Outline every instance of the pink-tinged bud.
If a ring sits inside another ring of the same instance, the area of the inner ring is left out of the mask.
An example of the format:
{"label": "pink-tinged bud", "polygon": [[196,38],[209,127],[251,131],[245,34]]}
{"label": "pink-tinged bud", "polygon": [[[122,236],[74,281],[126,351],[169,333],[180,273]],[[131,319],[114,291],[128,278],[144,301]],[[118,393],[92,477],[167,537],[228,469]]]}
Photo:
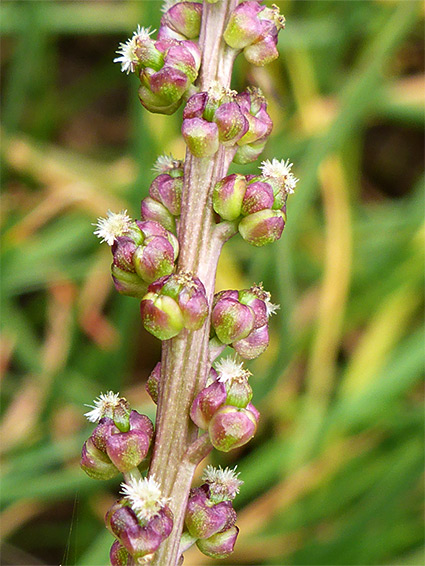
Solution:
{"label": "pink-tinged bud", "polygon": [[226,402],[227,394],[225,385],[220,382],[216,381],[200,391],[193,401],[190,412],[191,419],[199,427],[204,430],[208,430],[208,425],[212,417],[218,409]]}
{"label": "pink-tinged bud", "polygon": [[202,118],[208,101],[208,92],[202,91],[192,95],[188,100],[183,111],[183,119]]}
{"label": "pink-tinged bud", "polygon": [[156,405],[158,403],[159,391],[161,375],[161,364],[159,361],[155,366],[148,378],[146,385],[146,389],[153,401]]}
{"label": "pink-tinged bud", "polygon": [[241,109],[249,124],[249,128],[245,135],[238,141],[238,145],[251,144],[257,141],[265,141],[271,132],[273,127],[272,121],[267,111],[267,105],[266,100],[259,89],[249,88],[248,90],[237,95],[236,99]]}
{"label": "pink-tinged bud", "polygon": [[257,247],[272,243],[280,238],[285,224],[284,220],[284,216],[282,212],[278,210],[262,210],[260,211],[249,215],[243,218],[240,222],[238,228],[240,234],[248,243]]}
{"label": "pink-tinged bud", "polygon": [[167,66],[162,68],[159,72],[151,73],[146,69],[142,70],[140,77],[142,85],[139,89],[139,97],[143,106],[152,112],[157,113],[171,114],[176,110],[181,103],[182,97],[190,85],[189,79],[184,72],[171,66]]}
{"label": "pink-tinged bud", "polygon": [[183,38],[194,39],[199,36],[202,13],[202,3],[192,2],[179,2],[166,11],[161,20],[161,29],[164,25]]}
{"label": "pink-tinged bud", "polygon": [[245,359],[253,359],[259,356],[267,349],[269,342],[268,324],[265,324],[264,326],[254,329],[247,338],[232,343],[232,346],[241,357]]}
{"label": "pink-tinged bud", "polygon": [[263,151],[266,145],[266,141],[258,141],[251,144],[246,144],[239,147],[238,148],[233,159],[233,162],[240,165],[244,165],[256,161]]}
{"label": "pink-tinged bud", "polygon": [[136,564],[131,556],[127,550],[120,544],[117,539],[112,545],[110,552],[110,558],[111,566],[136,566]]}
{"label": "pink-tinged bud", "polygon": [[160,296],[152,292],[148,292],[141,302],[141,315],[143,324],[146,330],[161,340],[167,340],[177,335],[184,327],[184,319],[180,308],[173,298],[166,296]]}
{"label": "pink-tinged bud", "polygon": [[80,463],[80,466],[87,475],[93,479],[102,480],[107,480],[116,476],[119,472],[106,454],[96,448],[90,437],[83,445]]}
{"label": "pink-tinged bud", "polygon": [[217,533],[207,539],[199,539],[196,543],[199,550],[205,555],[215,559],[222,559],[227,557],[233,552],[239,530],[235,525],[229,529],[223,532]]}
{"label": "pink-tinged bud", "polygon": [[178,241],[176,237],[171,232],[166,229],[159,223],[155,221],[147,220],[149,221],[138,221],[138,225],[143,233],[146,240],[154,236],[161,236],[165,238],[169,241],[173,248],[174,252],[174,259],[176,259],[178,255],[179,249]]}
{"label": "pink-tinged bud", "polygon": [[112,435],[121,431],[115,426],[113,419],[106,417],[100,419],[98,424],[92,433],[90,438],[96,448],[102,452],[106,453],[106,447],[108,438]]}
{"label": "pink-tinged bud", "polygon": [[231,299],[238,300],[239,296],[239,292],[236,290],[222,290],[214,295],[213,304],[213,309],[217,304],[217,303],[223,299]]}
{"label": "pink-tinged bud", "polygon": [[200,118],[183,119],[182,130],[182,134],[187,145],[192,154],[196,157],[209,157],[215,154],[219,147],[219,142],[218,129],[217,125]]}
{"label": "pink-tinged bud", "polygon": [[236,519],[236,514],[230,501],[225,501],[215,504],[211,504],[207,493],[208,489],[196,488],[191,490],[187,505],[185,517],[185,524],[191,536],[198,538],[205,539],[226,528],[233,525]]}
{"label": "pink-tinged bud", "polygon": [[142,200],[141,205],[141,214],[143,220],[150,220],[155,221],[159,223],[165,228],[170,231],[175,231],[175,223],[174,219],[172,215],[166,207],[160,202],[151,197],[147,197]]}
{"label": "pink-tinged bud", "polygon": [[125,271],[112,264],[111,271],[113,280],[116,290],[121,294],[132,297],[141,298],[146,294],[147,284],[135,273]]}
{"label": "pink-tinged bud", "polygon": [[[134,273],[133,256],[136,249],[137,245],[131,237],[124,236],[120,236],[115,239],[114,243],[111,248],[113,256],[113,264],[120,268],[122,270]],[[143,241],[142,235],[140,232],[141,241]]]}
{"label": "pink-tinged bud", "polygon": [[134,410],[132,410],[130,416],[130,429],[139,431],[144,433],[148,438],[150,443],[152,440],[154,432],[154,428],[152,423],[148,416],[141,414]]}
{"label": "pink-tinged bud", "polygon": [[243,305],[238,301],[230,298],[224,298],[218,301],[212,312],[211,322],[217,336],[221,342],[228,344],[246,337],[250,334],[254,326],[254,315],[250,307]]}
{"label": "pink-tinged bud", "polygon": [[228,23],[224,33],[224,39],[229,46],[235,49],[241,49],[251,44],[261,35],[262,29],[262,23],[258,17],[258,13],[261,11],[262,7],[257,1],[249,0],[238,5],[232,12]]}
{"label": "pink-tinged bud", "polygon": [[219,214],[222,219],[230,221],[236,220],[241,214],[242,205],[246,189],[246,182],[244,176],[236,174],[226,176],[215,185],[213,195],[213,206],[216,213]]}
{"label": "pink-tinged bud", "polygon": [[106,445],[106,451],[111,461],[120,472],[125,473],[138,466],[145,458],[148,452],[150,443],[149,438],[144,432],[137,430],[131,430],[127,432],[115,434],[108,438]]}
{"label": "pink-tinged bud", "polygon": [[268,183],[256,181],[247,185],[243,200],[241,212],[245,216],[266,209],[272,209],[274,202],[274,196],[272,188]]}
{"label": "pink-tinged bud", "polygon": [[261,327],[267,324],[269,315],[265,299],[266,297],[270,298],[270,294],[264,291],[261,286],[255,286],[250,289],[246,289],[239,291],[239,299],[241,303],[250,306],[254,313],[255,320],[254,325],[254,329]]}
{"label": "pink-tinged bud", "polygon": [[266,36],[261,40],[244,48],[244,54],[245,57],[248,62],[257,66],[264,66],[279,57],[279,53],[277,49],[277,34],[273,35],[271,34]]}
{"label": "pink-tinged bud", "polygon": [[205,287],[199,279],[188,273],[179,272],[181,273],[174,274],[155,283],[155,289],[159,289],[161,294],[166,295],[174,299],[180,307],[183,317],[185,329],[194,330],[201,328],[208,314],[208,300],[207,302]]}
{"label": "pink-tinged bud", "polygon": [[186,75],[189,82],[190,83],[194,82],[197,77],[199,68],[196,51],[191,47],[196,45],[192,42],[186,41],[173,45],[169,48],[165,57],[165,64],[164,69],[171,68],[182,71]]}
{"label": "pink-tinged bud", "polygon": [[224,145],[233,145],[245,135],[249,128],[249,124],[248,121],[242,112],[237,102],[228,102],[220,105],[220,107],[215,111],[214,120],[218,127],[220,142]]}
{"label": "pink-tinged bud", "polygon": [[244,445],[254,436],[257,427],[257,423],[253,414],[248,409],[241,409],[227,405],[220,408],[211,419],[208,430],[211,442],[216,449],[220,451],[226,452]]}
{"label": "pink-tinged bud", "polygon": [[167,239],[160,236],[154,236],[154,237],[146,239],[144,245],[138,247],[134,255],[134,263],[136,271],[140,278],[149,283],[151,283],[160,277],[171,274],[174,269],[174,248]]}
{"label": "pink-tinged bud", "polygon": [[149,193],[152,198],[159,202],[174,216],[180,216],[181,198],[181,194],[183,186],[183,177],[173,177],[168,174],[162,174],[155,178],[150,187]]}
{"label": "pink-tinged bud", "polygon": [[163,67],[164,61],[163,54],[156,47],[156,42],[151,38],[147,34],[142,37],[138,37],[136,41],[137,47],[135,53],[138,59],[138,65],[142,67],[148,67],[152,69],[157,71]]}

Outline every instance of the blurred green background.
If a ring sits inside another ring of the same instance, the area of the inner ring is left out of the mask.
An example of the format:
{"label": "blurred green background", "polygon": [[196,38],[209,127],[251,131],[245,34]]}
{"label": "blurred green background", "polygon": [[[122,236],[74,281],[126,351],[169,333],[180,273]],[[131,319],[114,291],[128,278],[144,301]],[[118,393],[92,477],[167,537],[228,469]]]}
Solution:
{"label": "blurred green background", "polygon": [[[288,23],[279,40],[281,57],[267,68],[253,68],[238,58],[233,87],[241,90],[248,84],[258,84],[267,95],[275,127],[263,158],[290,158],[301,181],[288,204],[288,223],[281,241],[264,249],[251,248],[237,237],[227,244],[220,263],[217,288],[240,288],[262,280],[282,309],[272,322],[272,343],[266,354],[250,364],[255,401],[263,414],[259,433],[249,445],[227,455],[213,454],[212,463],[238,466],[245,484],[238,499],[240,535],[234,556],[221,563],[244,565],[423,565],[423,240],[424,70],[423,3],[414,1],[308,1],[279,2]],[[182,158],[185,150],[179,135],[181,111],[170,118],[148,114],[137,101],[137,79],[124,75],[113,61],[115,48],[139,25],[158,27],[161,4],[155,1],[2,1],[0,8],[2,35],[2,326],[1,489],[2,563],[6,565],[47,564],[106,566],[111,539],[103,525],[103,515],[114,500],[119,481],[102,483],[89,479],[78,468],[80,446],[92,429],[84,419],[85,405],[109,388],[126,396],[135,408],[154,417],[154,408],[144,390],[144,381],[160,356],[160,344],[140,328],[138,301],[115,294],[109,277],[110,251],[94,237],[92,223],[108,209],[125,209],[135,216],[153,178],[152,161],[165,151]],[[186,554],[186,565],[212,564],[195,550]],[[258,164],[232,170],[252,174]]]}

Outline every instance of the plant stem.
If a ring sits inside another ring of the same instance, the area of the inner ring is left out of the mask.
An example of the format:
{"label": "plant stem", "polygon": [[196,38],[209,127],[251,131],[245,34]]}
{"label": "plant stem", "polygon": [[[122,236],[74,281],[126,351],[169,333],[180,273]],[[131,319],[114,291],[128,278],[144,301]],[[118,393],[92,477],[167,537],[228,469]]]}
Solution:
{"label": "plant stem", "polygon": [[[198,430],[189,417],[190,406],[196,394],[203,388],[210,368],[208,347],[210,327],[208,318],[203,327],[194,333],[184,330],[176,337],[163,343],[161,367],[161,383],[156,421],[156,435],[150,471],[160,484],[164,495],[170,498],[170,506],[174,514],[174,527],[172,533],[162,544],[150,564],[157,566],[177,566],[180,556],[180,542],[187,499],[196,467],[211,449],[207,434],[197,439]],[[180,246],[178,270],[190,272],[200,278],[205,286],[210,305],[213,297],[217,264],[223,243],[232,234],[232,226],[216,227],[212,205],[212,193],[215,183],[226,174],[234,153],[221,146],[214,158],[196,158],[187,151],[185,164],[182,200],[182,212],[178,234]],[[216,79],[227,88],[230,84],[234,54],[225,45],[222,37],[228,14],[237,5],[237,0],[222,0],[215,4],[204,3],[201,34],[199,42],[203,56],[199,81],[200,90],[206,90]]]}

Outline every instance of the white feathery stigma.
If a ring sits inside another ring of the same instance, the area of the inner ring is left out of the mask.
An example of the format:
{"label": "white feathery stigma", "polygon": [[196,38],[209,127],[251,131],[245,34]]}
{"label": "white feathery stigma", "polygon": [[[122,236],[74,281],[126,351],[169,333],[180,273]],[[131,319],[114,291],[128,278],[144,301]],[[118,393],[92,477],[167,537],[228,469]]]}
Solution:
{"label": "white feathery stigma", "polygon": [[110,246],[112,246],[117,237],[122,236],[128,233],[130,224],[132,220],[127,214],[127,210],[123,210],[119,213],[114,213],[108,209],[106,218],[99,218],[96,224],[92,224],[98,228],[94,232],[95,235],[101,239],[101,242],[105,242]]}
{"label": "white feathery stigma", "polygon": [[124,43],[120,43],[117,51],[116,52],[119,56],[112,61],[121,64],[121,71],[128,74],[135,71],[139,62],[139,59],[136,53],[136,51],[140,43],[150,38],[150,36],[157,30],[150,30],[150,28],[144,28],[138,25],[136,30],[133,34],[133,36]]}
{"label": "white feathery stigma", "polygon": [[168,499],[163,497],[161,491],[160,487],[153,476],[146,478],[134,478],[132,477],[125,482],[121,483],[122,488],[121,492],[128,501],[132,509],[142,523],[148,521],[158,514],[168,501]]}
{"label": "white feathery stigma", "polygon": [[269,177],[276,180],[283,185],[283,187],[288,194],[293,193],[298,180],[291,171],[293,165],[289,160],[278,160],[274,158],[272,161],[268,160],[262,162],[260,168],[264,177]]}
{"label": "white feathery stigma", "polygon": [[233,380],[237,380],[248,379],[251,373],[243,368],[243,362],[239,363],[234,359],[230,357],[222,358],[214,365],[218,375],[218,381],[225,383]]}
{"label": "white feathery stigma", "polygon": [[105,393],[101,393],[98,398],[93,401],[93,405],[84,405],[93,409],[83,415],[91,422],[96,423],[100,421],[103,417],[107,416],[111,417],[115,408],[120,405],[120,397],[119,393],[115,393],[111,391]]}
{"label": "white feathery stigma", "polygon": [[233,500],[239,492],[240,488],[244,481],[238,479],[239,473],[236,473],[237,465],[234,469],[226,468],[223,470],[220,465],[217,469],[209,464],[205,469],[202,478],[209,486],[211,492],[216,499],[229,500]]}
{"label": "white feathery stigma", "polygon": [[183,164],[181,160],[176,159],[170,154],[165,154],[159,156],[156,160],[152,168],[153,171],[162,174],[167,172],[173,169],[181,168]]}

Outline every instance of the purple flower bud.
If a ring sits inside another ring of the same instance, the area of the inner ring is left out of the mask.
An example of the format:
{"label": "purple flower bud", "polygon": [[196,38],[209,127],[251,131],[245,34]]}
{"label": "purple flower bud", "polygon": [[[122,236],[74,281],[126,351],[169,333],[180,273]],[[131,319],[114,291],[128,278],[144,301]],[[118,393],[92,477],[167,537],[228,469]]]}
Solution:
{"label": "purple flower bud", "polygon": [[260,419],[260,413],[252,403],[249,403],[246,408],[248,410],[252,413],[257,424],[257,427]]}
{"label": "purple flower bud", "polygon": [[126,548],[121,545],[118,540],[116,540],[112,545],[110,552],[110,558],[111,566],[136,566],[136,564]]}
{"label": "purple flower bud", "polygon": [[229,526],[233,525],[236,519],[236,514],[230,501],[224,501],[212,505],[205,489],[200,488],[196,488],[191,490],[186,509],[185,522],[187,528],[191,536],[202,539],[207,538]]}
{"label": "purple flower bud", "polygon": [[220,105],[220,107],[215,111],[214,120],[218,127],[220,142],[224,145],[232,145],[242,138],[245,135],[249,128],[249,123],[247,119],[236,102],[228,102]]}
{"label": "purple flower bud", "polygon": [[209,422],[215,413],[226,401],[227,394],[225,385],[220,382],[216,381],[200,391],[193,401],[190,412],[191,418],[196,425],[202,429],[207,430]]}
{"label": "purple flower bud", "polygon": [[155,404],[157,404],[159,395],[160,380],[161,376],[161,364],[159,361],[155,366],[148,378],[146,385],[146,389],[148,393],[152,399]]}
{"label": "purple flower bud", "polygon": [[149,221],[137,221],[139,226],[146,240],[154,236],[161,236],[165,238],[169,241],[173,248],[174,252],[174,259],[176,259],[178,255],[179,250],[178,241],[176,237],[171,232],[166,229],[159,223],[155,221],[147,220]]}
{"label": "purple flower bud", "polygon": [[190,85],[190,81],[184,72],[174,67],[168,66],[155,73],[150,72],[146,69],[142,70],[140,77],[142,84],[138,92],[141,103],[148,110],[155,113],[171,114],[180,106],[182,97]]}
{"label": "purple flower bud", "polygon": [[150,441],[148,436],[143,432],[139,430],[131,430],[124,433],[119,433],[111,436],[107,439],[106,450],[109,457],[112,462],[120,472],[125,473],[138,466],[146,457],[149,449]]}
{"label": "purple flower bud", "polygon": [[250,334],[254,326],[254,315],[250,307],[243,305],[237,300],[229,298],[223,298],[218,301],[212,312],[211,322],[217,336],[221,342],[228,344],[246,337]]}
{"label": "purple flower bud", "polygon": [[264,289],[260,286],[255,286],[250,289],[246,289],[239,291],[239,298],[240,302],[251,307],[254,313],[255,320],[254,323],[254,329],[258,328],[267,324],[269,314],[265,300],[270,298],[270,294],[264,291]]}
{"label": "purple flower bud", "polygon": [[213,206],[216,213],[220,215],[222,219],[230,221],[236,220],[241,214],[241,210],[245,192],[246,190],[246,182],[244,176],[236,174],[226,176],[215,185],[213,195]]}
{"label": "purple flower bud", "polygon": [[246,409],[241,409],[227,405],[220,408],[211,419],[208,430],[211,442],[216,449],[220,451],[226,452],[244,445],[254,436],[257,427],[257,423],[253,413]]}
{"label": "purple flower bud", "polygon": [[102,452],[106,453],[106,447],[108,438],[112,435],[121,431],[115,426],[113,419],[106,417],[100,419],[98,424],[92,433],[90,437],[95,447]]}
{"label": "purple flower bud", "polygon": [[174,248],[166,238],[159,236],[146,239],[144,245],[138,247],[134,255],[134,263],[136,271],[140,278],[149,283],[151,283],[160,277],[170,274],[174,269]]}
{"label": "purple flower bud", "polygon": [[113,280],[116,290],[121,294],[132,297],[141,298],[146,294],[147,284],[143,281],[140,278],[136,273],[130,273],[122,270],[113,264],[112,263],[111,270]]}
{"label": "purple flower bud", "polygon": [[235,525],[229,529],[223,532],[217,533],[206,539],[199,539],[196,543],[198,548],[203,554],[212,558],[219,559],[225,558],[233,552],[239,530]]}
{"label": "purple flower bud", "polygon": [[208,101],[208,92],[202,91],[192,95],[188,100],[183,111],[183,119],[198,118],[202,118]]}
{"label": "purple flower bud", "polygon": [[251,88],[246,91],[237,95],[236,99],[245,117],[248,121],[249,126],[248,130],[242,138],[238,141],[238,145],[251,144],[257,141],[265,142],[272,130],[273,124],[271,119],[267,112],[267,102],[259,89]]}
{"label": "purple flower bud", "polygon": [[155,221],[159,223],[165,228],[170,231],[175,231],[175,223],[174,219],[172,215],[169,211],[162,203],[155,199],[150,197],[147,197],[142,200],[141,205],[141,215],[143,220],[150,220]]}
{"label": "purple flower bud", "polygon": [[241,212],[245,216],[266,209],[272,209],[274,202],[274,196],[272,188],[268,183],[256,181],[247,185],[243,200]]}
{"label": "purple flower bud", "polygon": [[183,177],[173,177],[168,174],[161,174],[155,178],[150,187],[149,192],[150,196],[158,202],[162,203],[173,216],[180,216],[181,194],[183,186]]}
{"label": "purple flower bud", "polygon": [[207,302],[205,287],[199,279],[188,273],[181,272],[172,275],[157,282],[156,289],[160,289],[160,293],[168,296],[174,299],[180,307],[183,317],[185,329],[193,330],[197,330],[201,328],[208,314],[208,300]]}
{"label": "purple flower bud", "polygon": [[120,268],[122,270],[134,273],[135,271],[133,263],[133,255],[137,247],[137,245],[132,238],[125,236],[121,236],[116,238],[114,243],[111,248],[113,256],[113,264]]}
{"label": "purple flower bud", "polygon": [[245,359],[253,359],[259,356],[267,349],[269,342],[268,324],[265,325],[252,331],[249,336],[241,340],[232,343],[232,346],[241,357]]}
{"label": "purple flower bud", "polygon": [[106,454],[96,448],[91,438],[89,438],[83,445],[80,463],[80,466],[87,475],[93,479],[102,480],[107,480],[116,476],[119,472]]}
{"label": "purple flower bud", "polygon": [[263,151],[266,144],[266,140],[260,140],[250,144],[246,144],[239,147],[238,148],[233,159],[233,162],[240,165],[244,165],[256,161]]}
{"label": "purple flower bud", "polygon": [[257,66],[264,66],[276,59],[279,55],[277,48],[277,33],[267,35],[261,40],[244,48],[244,56],[248,62]]}
{"label": "purple flower bud", "polygon": [[167,340],[177,335],[184,327],[184,319],[180,308],[176,302],[171,297],[165,296],[160,296],[153,292],[149,292],[149,287],[148,292],[141,302],[141,315],[143,324],[146,330],[161,340]]}
{"label": "purple flower bud", "polygon": [[189,119],[184,119],[182,126],[182,134],[187,145],[192,154],[196,157],[209,157],[215,154],[219,147],[218,126],[214,123],[212,123],[200,118],[193,118]]}
{"label": "purple flower bud", "polygon": [[259,247],[274,242],[280,238],[285,224],[284,220],[284,216],[282,212],[278,210],[261,210],[261,211],[248,215],[241,220],[238,227],[239,232],[243,238],[245,240],[252,245]]}
{"label": "purple flower bud", "polygon": [[184,42],[179,42],[169,48],[165,57],[165,64],[163,69],[171,68],[182,71],[186,76],[189,82],[192,83],[197,78],[199,67],[197,48],[193,42],[186,41]]}
{"label": "purple flower bud", "polygon": [[241,49],[249,45],[261,35],[262,29],[262,24],[257,14],[261,11],[262,7],[257,1],[249,0],[240,4],[233,10],[224,33],[224,39],[229,46],[235,49]]}
{"label": "purple flower bud", "polygon": [[167,27],[181,37],[181,38],[194,39],[199,36],[202,13],[202,3],[192,2],[179,2],[166,11],[161,20],[161,29]]}
{"label": "purple flower bud", "polygon": [[150,443],[152,440],[154,432],[154,428],[152,423],[148,416],[141,414],[134,410],[132,410],[130,416],[130,430],[134,430],[143,432],[148,438]]}

